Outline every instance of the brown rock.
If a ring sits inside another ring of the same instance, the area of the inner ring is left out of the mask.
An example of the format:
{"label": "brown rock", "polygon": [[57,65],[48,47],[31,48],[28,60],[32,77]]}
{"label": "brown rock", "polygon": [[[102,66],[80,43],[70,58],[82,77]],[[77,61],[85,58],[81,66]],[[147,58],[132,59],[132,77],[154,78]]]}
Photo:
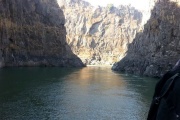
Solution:
{"label": "brown rock", "polygon": [[0,66],[41,66],[83,66],[82,62],[72,52],[66,42],[66,30],[64,26],[65,19],[63,12],[59,7],[56,0],[1,0],[0,3]]}

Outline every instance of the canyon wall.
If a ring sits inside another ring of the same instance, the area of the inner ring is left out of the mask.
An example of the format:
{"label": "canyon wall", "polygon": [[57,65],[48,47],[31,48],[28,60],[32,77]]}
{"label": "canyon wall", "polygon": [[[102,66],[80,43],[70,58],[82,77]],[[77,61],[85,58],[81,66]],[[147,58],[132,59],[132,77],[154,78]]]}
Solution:
{"label": "canyon wall", "polygon": [[83,65],[80,59],[72,53],[72,52],[66,41],[66,30],[64,26],[65,18],[63,12],[59,7],[56,0],[0,0],[0,67],[9,66],[68,66],[83,66]]}
{"label": "canyon wall", "polygon": [[180,1],[178,0],[157,0],[155,6],[151,12],[151,16],[147,23],[145,24],[144,29],[143,31],[137,34],[135,39],[133,41],[128,47],[127,55],[119,62],[113,65],[112,69],[114,70],[126,72],[140,75],[144,75],[156,77],[160,77],[166,72],[171,69],[176,62],[180,57],[180,22],[179,24],[180,18]]}
{"label": "canyon wall", "polygon": [[67,41],[70,46],[72,50],[85,64],[92,65],[110,65],[118,61],[123,58],[127,49],[127,45],[132,42],[138,32],[142,31],[142,13],[137,10],[133,7],[129,6],[123,6],[115,7],[110,4],[105,7],[93,7],[87,2],[80,0],[58,0],[59,4],[65,15],[66,22],[65,24],[67,32]]}

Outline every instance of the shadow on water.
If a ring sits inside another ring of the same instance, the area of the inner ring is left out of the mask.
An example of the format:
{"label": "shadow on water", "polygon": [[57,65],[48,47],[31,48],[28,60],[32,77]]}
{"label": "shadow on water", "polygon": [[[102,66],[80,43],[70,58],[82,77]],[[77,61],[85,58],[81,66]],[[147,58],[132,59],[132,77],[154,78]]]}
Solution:
{"label": "shadow on water", "polygon": [[30,88],[31,89],[40,86],[46,85],[52,82],[62,82],[64,81],[60,79],[67,75],[79,70],[77,67],[77,69],[65,68],[55,68],[57,67],[47,68],[33,67],[31,68],[8,68],[0,69],[0,99],[3,94],[10,96],[11,97],[14,95],[18,94],[18,93]]}
{"label": "shadow on water", "polygon": [[118,119],[125,120],[129,119],[138,120],[144,119],[146,118],[153,91],[153,88],[156,82],[154,79],[143,78],[135,76],[132,76],[111,71],[109,67],[87,67],[82,69],[68,68],[9,68],[0,70],[0,117],[3,119],[13,120],[16,119],[48,119],[52,120],[57,119],[75,120],[88,119]]}
{"label": "shadow on water", "polygon": [[[63,92],[65,92],[61,85],[64,85],[64,77],[76,71],[76,72],[80,70],[81,69],[75,68],[54,68],[56,67],[46,68],[35,67],[31,68],[8,68],[0,69],[0,118],[3,119],[9,119],[7,120],[16,119],[35,119],[46,118],[47,120],[46,116],[50,114],[47,113],[49,112],[53,113],[53,110],[49,109],[48,108],[48,104],[52,105],[54,107],[55,102],[53,98],[54,97],[56,96],[56,93],[60,92],[60,96]],[[52,91],[55,89],[59,92],[54,93],[54,95]],[[48,96],[51,96],[51,100],[47,101]],[[44,113],[45,107],[47,111]],[[53,96],[50,95],[52,94]],[[55,83],[55,87],[54,86]]]}

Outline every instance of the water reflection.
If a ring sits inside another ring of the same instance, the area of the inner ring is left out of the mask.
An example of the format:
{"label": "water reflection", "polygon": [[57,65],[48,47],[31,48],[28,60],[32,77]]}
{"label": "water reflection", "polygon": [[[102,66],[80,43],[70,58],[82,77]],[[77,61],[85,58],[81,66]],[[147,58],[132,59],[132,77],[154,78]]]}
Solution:
{"label": "water reflection", "polygon": [[72,74],[68,76],[67,75],[67,79],[75,81],[74,82],[74,83],[79,85],[80,87],[85,88],[91,86],[93,84],[97,84],[100,86],[97,86],[102,88],[99,88],[104,90],[107,89],[111,89],[117,87],[122,87],[120,88],[124,89],[122,88],[126,86],[125,84],[126,84],[122,77],[121,76],[113,75],[112,74],[112,70],[111,72],[109,67],[86,67],[88,68],[84,68],[79,71]]}
{"label": "water reflection", "polygon": [[103,119],[137,120],[141,120],[146,119],[147,113],[155,84],[157,80],[146,78],[142,78],[134,76],[130,76],[118,73],[112,72],[109,67],[88,67],[81,69],[75,69],[71,68],[67,69],[57,68],[33,68],[11,69],[6,69],[0,70],[0,118],[5,119],[11,120],[18,119],[48,119],[53,120],[57,119],[74,120]]}

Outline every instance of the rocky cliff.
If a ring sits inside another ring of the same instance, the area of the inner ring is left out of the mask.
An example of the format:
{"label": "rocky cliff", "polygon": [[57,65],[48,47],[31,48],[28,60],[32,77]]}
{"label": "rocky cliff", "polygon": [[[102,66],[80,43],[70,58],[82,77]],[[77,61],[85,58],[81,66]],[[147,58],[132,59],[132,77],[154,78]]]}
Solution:
{"label": "rocky cliff", "polygon": [[151,12],[151,16],[147,23],[144,27],[144,30],[136,35],[136,37],[130,45],[129,45],[126,57],[121,60],[121,61],[115,64],[114,65],[112,69],[115,70],[131,73],[150,76],[159,77],[161,76],[173,66],[180,57],[180,22],[179,24],[180,18],[180,1],[178,0],[157,0],[154,8]]}
{"label": "rocky cliff", "polygon": [[64,26],[65,20],[65,16],[64,18],[63,12],[59,7],[56,0],[0,0],[0,67],[7,66],[83,66],[82,62],[72,52],[66,42],[66,30]]}
{"label": "rocky cliff", "polygon": [[80,0],[58,0],[60,6],[64,12],[66,20],[65,24],[67,32],[67,41],[71,48],[74,53],[81,58],[84,63],[92,65],[109,65],[120,60],[124,56],[127,49],[127,44],[131,43],[137,32],[141,31],[142,13],[130,6],[123,6],[115,7],[110,4],[105,7],[93,7],[88,3],[84,1]]}

